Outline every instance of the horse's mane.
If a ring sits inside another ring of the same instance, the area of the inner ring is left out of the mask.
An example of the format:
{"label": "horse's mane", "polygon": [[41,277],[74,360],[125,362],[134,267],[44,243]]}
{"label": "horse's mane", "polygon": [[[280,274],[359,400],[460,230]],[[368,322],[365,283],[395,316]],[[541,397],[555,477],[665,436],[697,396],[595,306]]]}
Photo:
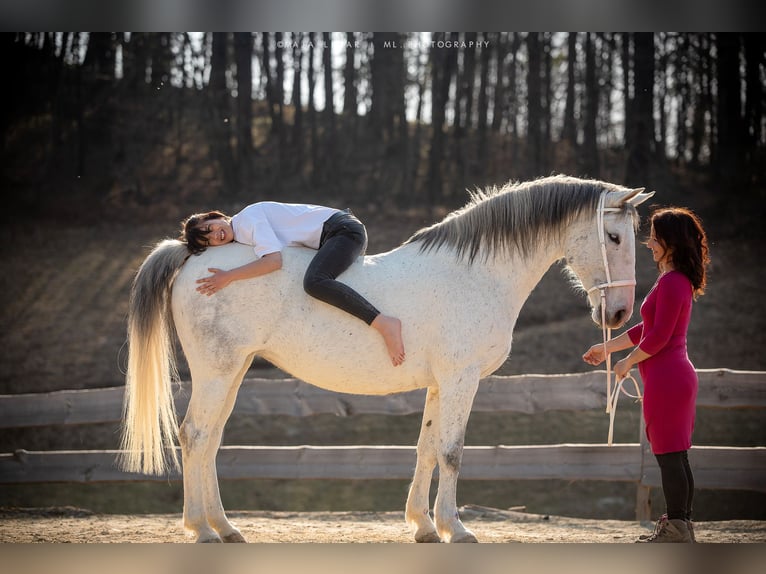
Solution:
{"label": "horse's mane", "polygon": [[473,262],[482,249],[485,259],[498,252],[509,252],[514,249],[525,258],[529,256],[541,238],[553,239],[570,223],[586,210],[595,211],[602,191],[617,191],[624,188],[607,182],[557,175],[521,183],[510,182],[499,189],[495,186],[482,190],[469,191],[471,199],[464,207],[449,214],[440,222],[417,232],[404,243],[420,243],[421,253],[446,247],[454,249],[458,257]]}

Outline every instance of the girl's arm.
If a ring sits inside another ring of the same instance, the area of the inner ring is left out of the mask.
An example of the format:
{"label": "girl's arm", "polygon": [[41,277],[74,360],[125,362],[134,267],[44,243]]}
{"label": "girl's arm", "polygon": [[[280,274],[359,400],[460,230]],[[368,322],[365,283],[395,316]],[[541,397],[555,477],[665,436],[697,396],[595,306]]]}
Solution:
{"label": "girl's arm", "polygon": [[281,252],[272,252],[252,262],[230,270],[224,270],[213,268],[208,269],[213,275],[197,280],[198,285],[197,290],[201,293],[209,296],[222,289],[234,281],[252,278],[268,274],[282,268],[282,259]]}

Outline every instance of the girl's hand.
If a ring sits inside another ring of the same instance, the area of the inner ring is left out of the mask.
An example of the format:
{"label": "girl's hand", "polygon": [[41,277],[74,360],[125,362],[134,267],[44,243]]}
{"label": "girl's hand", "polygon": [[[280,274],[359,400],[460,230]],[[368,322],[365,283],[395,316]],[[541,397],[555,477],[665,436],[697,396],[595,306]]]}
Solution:
{"label": "girl's hand", "polygon": [[215,268],[209,268],[208,271],[214,274],[200,279],[196,282],[201,285],[197,286],[197,291],[208,296],[212,295],[227,286],[231,281],[226,271]]}
{"label": "girl's hand", "polygon": [[632,365],[627,357],[615,363],[614,370],[615,375],[617,383],[618,382],[625,378],[629,373],[632,367]]}
{"label": "girl's hand", "polygon": [[592,346],[582,357],[585,362],[591,365],[596,366],[600,364],[606,360],[606,354],[604,344],[600,343]]}

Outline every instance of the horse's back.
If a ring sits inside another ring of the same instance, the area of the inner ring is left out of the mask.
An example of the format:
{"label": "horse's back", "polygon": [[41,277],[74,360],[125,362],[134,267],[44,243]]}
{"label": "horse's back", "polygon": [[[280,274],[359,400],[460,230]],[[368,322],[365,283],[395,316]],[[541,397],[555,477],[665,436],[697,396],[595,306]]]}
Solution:
{"label": "horse's back", "polygon": [[393,369],[382,338],[362,321],[305,293],[302,286],[306,268],[316,252],[306,248],[288,248],[283,251],[283,267],[279,271],[251,279],[234,282],[216,294],[209,297],[196,292],[196,280],[210,274],[209,268],[229,269],[248,263],[255,257],[251,248],[237,243],[208,250],[200,255],[191,257],[177,277],[173,292],[173,308],[177,329],[188,360],[219,361],[235,352],[245,356],[258,354],[293,375],[315,385],[337,391],[382,395],[430,385],[428,355],[419,347],[434,337],[422,332],[424,323],[415,317],[409,307],[424,307],[412,300],[413,282],[407,279],[407,265],[388,254],[359,259],[338,278],[359,292],[384,313],[400,316],[403,321],[408,357],[402,366]]}

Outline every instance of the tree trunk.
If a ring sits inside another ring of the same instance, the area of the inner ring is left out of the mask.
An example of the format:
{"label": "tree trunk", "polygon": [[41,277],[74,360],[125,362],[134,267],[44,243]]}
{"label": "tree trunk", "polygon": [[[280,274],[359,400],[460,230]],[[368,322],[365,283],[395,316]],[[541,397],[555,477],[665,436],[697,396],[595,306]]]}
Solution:
{"label": "tree trunk", "polygon": [[102,84],[108,84],[114,81],[115,77],[115,70],[116,54],[114,37],[112,33],[96,32],[91,32],[88,39],[86,55],[82,65],[83,70],[91,81],[96,81]]}
{"label": "tree trunk", "polygon": [[670,44],[672,41],[667,34],[658,34],[657,43],[658,69],[656,86],[659,118],[658,119],[656,145],[657,156],[660,157],[666,147],[667,137],[669,105],[670,99],[670,90],[668,72],[669,53],[671,49]]}
{"label": "tree trunk", "polygon": [[134,32],[130,34],[130,39],[123,42],[123,79],[127,86],[129,92],[134,94],[139,90],[144,87],[145,82],[148,56],[146,43],[147,41],[147,33],[139,32]]}
{"label": "tree trunk", "polygon": [[567,78],[566,96],[562,134],[561,139],[575,147],[577,143],[577,131],[575,115],[575,98],[577,55],[577,32],[569,32],[568,37]]}
{"label": "tree trunk", "polygon": [[294,48],[293,49],[293,77],[292,100],[294,111],[294,115],[292,135],[292,145],[294,154],[293,159],[299,173],[302,173],[303,161],[303,123],[302,92],[303,76],[302,72],[303,54],[302,49],[303,33],[293,33]]}
{"label": "tree trunk", "polygon": [[717,145],[718,155],[716,163],[716,173],[719,179],[731,182],[737,178],[740,169],[741,145],[743,133],[740,113],[741,99],[739,64],[740,36],[735,33],[716,33],[716,44],[718,56],[716,84],[718,97],[717,104]]}
{"label": "tree trunk", "polygon": [[354,33],[350,32],[346,34],[346,61],[344,69],[344,98],[343,115],[351,118],[356,117],[357,113],[356,66],[355,68],[356,41]]}
{"label": "tree trunk", "polygon": [[713,154],[713,141],[707,138],[706,121],[706,117],[712,118],[711,74],[709,65],[710,59],[710,53],[709,34],[697,34],[696,41],[693,74],[694,74],[693,85],[696,86],[691,134],[691,160],[692,166],[697,167],[702,164],[704,143],[707,139],[710,148],[709,153]]}
{"label": "tree trunk", "polygon": [[632,144],[633,127],[631,123],[634,116],[632,109],[634,99],[634,95],[632,91],[632,75],[633,67],[631,33],[621,33],[621,51],[623,78],[623,83],[624,105],[625,110],[624,119],[624,147],[629,150]]}
{"label": "tree trunk", "polygon": [[507,42],[503,33],[497,33],[496,37],[495,48],[496,72],[493,101],[493,108],[492,131],[496,133],[500,132],[503,124],[503,120],[507,109],[507,104],[505,94],[505,76],[506,68],[505,61],[507,53]]}
{"label": "tree trunk", "polygon": [[[486,174],[488,159],[487,115],[489,82],[488,77],[491,51],[489,42],[486,46],[482,44],[480,59],[480,85],[478,99],[477,135],[478,139],[477,162],[477,175],[483,178]],[[485,32],[484,39],[489,41],[489,36]]]}
{"label": "tree trunk", "polygon": [[150,35],[151,65],[151,83],[153,88],[161,87],[169,84],[172,66],[174,57],[171,48],[171,34],[167,33],[154,33]]}
{"label": "tree trunk", "polygon": [[542,128],[540,150],[540,173],[544,174],[548,172],[550,161],[551,144],[552,136],[551,128],[553,112],[552,109],[553,92],[552,81],[552,76],[551,33],[544,33],[541,37],[542,43],[542,66],[541,70],[542,82]]}
{"label": "tree trunk", "polygon": [[[760,78],[760,70],[766,62],[764,57],[766,53],[766,42],[762,34],[750,33],[743,34],[746,63],[745,74],[746,85],[745,108],[745,136],[749,153],[754,154],[755,149],[764,144],[762,132],[764,93],[764,85]],[[749,161],[754,161],[754,156],[750,155]]]}
{"label": "tree trunk", "polygon": [[271,51],[271,34],[265,31],[262,35],[262,72],[265,77],[265,82],[266,86],[265,90],[269,113],[271,120],[271,134],[277,134],[280,128],[279,101],[277,97],[275,82],[272,74]]}
{"label": "tree trunk", "polygon": [[527,74],[527,154],[526,172],[527,178],[535,178],[541,176],[542,162],[542,124],[543,120],[541,72],[541,47],[538,32],[530,32],[527,36],[527,47],[529,67]]}
{"label": "tree trunk", "polygon": [[586,60],[585,81],[585,104],[583,142],[583,172],[588,176],[598,178],[600,171],[597,138],[597,122],[599,97],[598,74],[596,59],[595,33],[587,32],[585,42],[585,56]]}
{"label": "tree trunk", "polygon": [[370,63],[370,71],[372,95],[371,102],[371,117],[373,134],[384,141],[389,142],[394,140],[395,114],[397,92],[396,87],[401,81],[396,65],[395,54],[401,52],[401,49],[393,49],[387,46],[399,46],[401,41],[398,33],[373,33],[373,53]]}
{"label": "tree trunk", "polygon": [[235,165],[230,143],[231,137],[231,124],[229,120],[229,100],[226,82],[228,33],[214,32],[212,38],[212,43],[210,71],[210,79],[208,89],[211,101],[212,123],[208,126],[211,133],[210,145],[221,172],[222,184],[225,192],[232,193],[236,188]]}
{"label": "tree trunk", "polygon": [[[445,118],[445,113],[452,73],[449,64],[450,60],[447,51],[434,45],[431,50],[432,85],[431,89],[432,101],[432,135],[429,156],[428,185],[428,201],[432,209],[443,199],[441,162],[443,157],[444,135],[443,130]],[[444,33],[434,33],[434,42],[444,40]]]}
{"label": "tree trunk", "polygon": [[323,32],[323,57],[324,79],[325,106],[323,115],[324,119],[325,138],[324,139],[325,157],[323,179],[324,182],[333,181],[337,172],[336,160],[337,156],[336,143],[336,131],[334,105],[333,80],[332,75],[333,72],[331,55],[332,53],[332,38],[329,32]]}
{"label": "tree trunk", "polygon": [[654,78],[654,33],[635,33],[633,37],[634,43],[634,104],[632,108],[633,119],[632,124],[634,131],[628,154],[625,183],[630,186],[642,186],[650,184],[649,166],[655,141],[653,108]]}
{"label": "tree trunk", "polygon": [[318,146],[317,123],[317,114],[315,104],[315,92],[316,78],[314,65],[315,53],[314,49],[316,37],[314,32],[309,32],[309,51],[308,74],[308,98],[307,113],[310,133],[311,177],[312,183],[317,184],[319,175],[318,169]]}
{"label": "tree trunk", "polygon": [[[517,86],[518,51],[522,42],[520,33],[513,31],[512,36],[510,54],[511,52],[511,60],[509,68],[508,97],[509,107],[508,112],[509,130],[511,135],[510,150],[510,163],[513,165],[517,163],[517,152],[519,136],[518,119],[519,109],[518,105]],[[525,169],[518,170],[523,174]]]}
{"label": "tree trunk", "polygon": [[417,175],[419,170],[421,154],[422,122],[422,116],[425,90],[427,79],[427,71],[424,66],[420,66],[420,57],[418,57],[418,66],[417,70],[418,86],[418,94],[417,107],[415,117],[415,125],[411,148],[408,151],[407,155],[409,163],[406,170],[406,177],[403,186],[403,197],[406,201],[406,206],[410,206],[414,205],[416,199]]}
{"label": "tree trunk", "polygon": [[674,66],[678,71],[676,75],[678,102],[678,107],[676,116],[675,157],[678,165],[686,161],[688,142],[688,124],[690,105],[692,101],[691,88],[689,80],[690,76],[689,47],[689,34],[680,34],[677,39],[677,44],[674,55]]}
{"label": "tree trunk", "polygon": [[236,32],[234,38],[237,78],[237,157],[238,171],[247,181],[249,174],[249,167],[251,155],[253,150],[252,129],[252,59],[254,42],[252,34],[248,32]]}
{"label": "tree trunk", "polygon": [[464,133],[466,129],[470,129],[474,124],[473,118],[474,98],[476,75],[475,71],[476,65],[476,45],[478,36],[476,32],[466,32],[464,38],[467,47],[463,51],[463,71],[460,77],[461,81],[461,85],[459,98],[456,103],[456,108],[461,110],[459,123],[455,125],[455,132],[456,136],[461,137]]}

